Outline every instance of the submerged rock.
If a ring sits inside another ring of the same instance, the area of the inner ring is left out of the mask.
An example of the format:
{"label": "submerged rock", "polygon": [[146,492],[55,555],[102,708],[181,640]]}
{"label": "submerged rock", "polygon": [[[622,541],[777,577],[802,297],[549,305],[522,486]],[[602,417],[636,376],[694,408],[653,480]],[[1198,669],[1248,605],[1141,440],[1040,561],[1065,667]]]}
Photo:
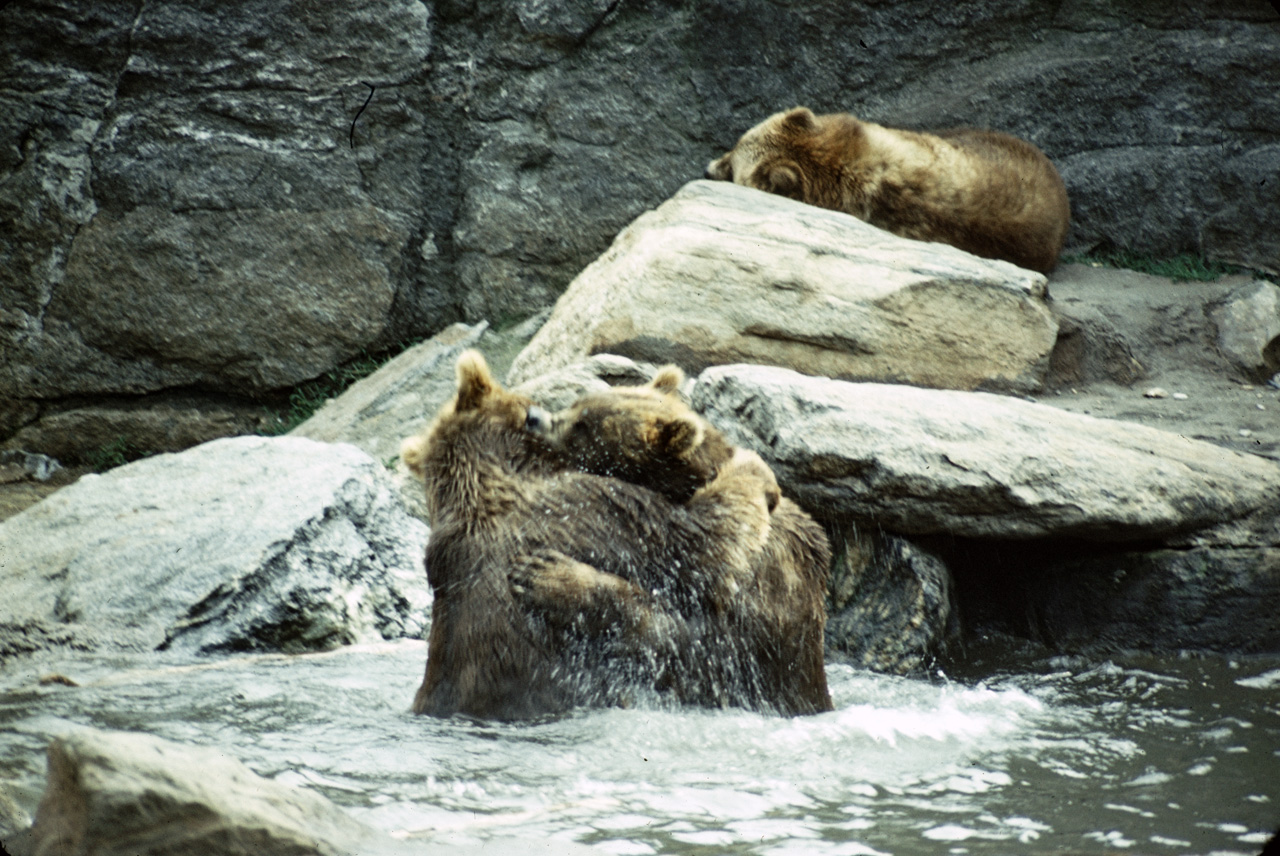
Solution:
{"label": "submerged rock", "polygon": [[354,820],[319,794],[264,779],[219,749],[181,745],[143,734],[83,729],[51,742],[48,752],[49,771],[46,789],[29,835],[31,855],[61,853],[130,856],[141,854],[208,854],[212,856],[253,856],[271,853],[314,854],[318,856],[386,852],[401,845]]}
{"label": "submerged rock", "polygon": [[899,238],[852,217],[728,183],[696,181],[622,231],[610,249],[572,282],[540,332],[514,362],[509,378],[514,384],[602,351],[655,362],[677,362],[692,373],[722,363],[749,362],[850,379],[896,381],[943,388],[1036,390],[1043,381],[1058,327],[1044,300],[1046,278],[1007,263],[980,259],[949,246]]}
{"label": "submerged rock", "polygon": [[234,650],[312,650],[363,639],[421,637],[428,618],[429,591],[422,562],[428,529],[401,505],[383,467],[354,447],[294,438],[245,437],[214,441],[184,452],[144,459],[100,475],[87,476],[0,525],[0,567],[6,598],[0,609],[0,657],[51,645],[87,648]]}

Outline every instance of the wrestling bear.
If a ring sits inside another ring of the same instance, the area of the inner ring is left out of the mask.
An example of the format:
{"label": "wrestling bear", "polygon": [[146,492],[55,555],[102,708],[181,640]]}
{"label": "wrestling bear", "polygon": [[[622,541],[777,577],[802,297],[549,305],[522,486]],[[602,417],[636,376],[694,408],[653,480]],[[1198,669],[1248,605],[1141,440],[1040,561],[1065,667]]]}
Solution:
{"label": "wrestling bear", "polygon": [[1046,274],[1055,267],[1067,234],[1070,212],[1066,189],[1055,167],[1035,145],[1002,133],[964,128],[924,133],[884,127],[844,114],[816,115],[807,108],[799,107],[771,116],[745,133],[730,152],[708,164],[706,178],[729,181],[849,214],[902,237],[947,243],[982,257],[1005,260]]}
{"label": "wrestling bear", "polygon": [[527,718],[583,705],[625,704],[646,696],[714,706],[736,704],[801,714],[831,707],[823,684],[823,698],[778,698],[744,692],[724,682],[725,672],[749,674],[759,670],[755,663],[706,665],[705,650],[724,650],[717,617],[770,539],[771,525],[767,496],[777,485],[759,457],[740,450],[682,504],[636,484],[568,469],[552,448],[525,428],[532,402],[497,385],[479,353],[467,352],[459,359],[457,394],[422,435],[404,441],[401,459],[424,480],[432,531],[427,550],[428,578],[435,594],[426,673],[413,705],[414,712],[441,715],[457,713],[493,718]]}
{"label": "wrestling bear", "polygon": [[[548,414],[536,407],[530,409],[528,427],[536,435],[548,441],[574,468],[600,475],[611,476],[655,490],[676,502],[687,502],[697,490],[713,478],[718,467],[732,458],[734,449],[721,434],[685,405],[678,395],[685,374],[676,365],[660,368],[648,385],[632,387],[620,386],[603,393],[587,395],[559,414]],[[770,511],[777,502],[776,486],[770,493]]]}
{"label": "wrestling bear", "polygon": [[[829,542],[821,526],[790,500],[781,496],[770,471],[765,494],[772,513],[766,546],[754,555],[746,574],[734,575],[732,591],[714,607],[722,627],[716,636],[720,649],[714,653],[723,662],[746,660],[763,664],[759,677],[766,683],[756,692],[766,698],[783,697],[806,700],[820,710],[829,697],[825,681],[823,639],[826,617],[825,604],[831,555]],[[690,408],[678,394],[685,375],[677,366],[666,366],[645,386],[617,388],[585,396],[561,412],[551,415],[532,407],[527,420],[528,431],[542,438],[572,466],[595,474],[617,477],[652,489],[679,503],[688,501],[705,484],[712,483],[739,453],[714,426]]]}

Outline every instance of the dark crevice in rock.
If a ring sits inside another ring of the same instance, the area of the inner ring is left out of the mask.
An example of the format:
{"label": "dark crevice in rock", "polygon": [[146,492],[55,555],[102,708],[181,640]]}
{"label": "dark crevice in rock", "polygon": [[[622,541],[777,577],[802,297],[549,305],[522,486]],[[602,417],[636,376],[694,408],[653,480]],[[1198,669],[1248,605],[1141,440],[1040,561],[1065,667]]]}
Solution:
{"label": "dark crevice in rock", "polygon": [[970,638],[993,632],[1031,640],[1054,650],[1072,653],[1103,653],[1135,649],[1163,653],[1191,650],[1243,653],[1280,650],[1280,623],[1271,607],[1280,595],[1280,549],[1238,546],[1174,548],[1153,541],[1108,545],[1065,539],[1025,542],[938,538],[921,540],[945,559],[954,576],[959,607],[966,634]]}

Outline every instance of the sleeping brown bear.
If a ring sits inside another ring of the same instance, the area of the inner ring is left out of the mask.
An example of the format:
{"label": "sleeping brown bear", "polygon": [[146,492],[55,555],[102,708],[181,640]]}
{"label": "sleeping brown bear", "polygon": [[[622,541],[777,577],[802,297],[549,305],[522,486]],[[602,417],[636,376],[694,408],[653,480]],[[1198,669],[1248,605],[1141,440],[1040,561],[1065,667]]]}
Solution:
{"label": "sleeping brown bear", "polygon": [[[728,662],[744,659],[759,663],[764,697],[805,698],[816,707],[829,704],[824,669],[823,637],[826,618],[825,604],[831,555],[824,529],[793,502],[781,496],[771,472],[765,492],[772,513],[766,547],[755,554],[746,573],[733,575],[733,590],[715,604],[717,620],[721,622],[719,657]],[[677,502],[687,502],[705,485],[714,481],[739,453],[716,428],[689,407],[678,393],[685,376],[677,366],[661,368],[649,384],[589,394],[555,415],[532,408],[528,418],[528,430],[545,440],[572,466],[599,475],[614,476],[652,489]]]}
{"label": "sleeping brown bear", "polygon": [[816,115],[806,107],[775,114],[746,132],[731,151],[708,164],[705,177],[733,182],[849,214],[902,237],[947,243],[979,256],[1004,260],[1045,274],[1054,268],[1068,232],[1070,212],[1066,189],[1052,162],[1033,144],[999,132],[961,128],[925,133],[884,127],[844,114]]}
{"label": "sleeping brown bear", "polygon": [[742,705],[792,714],[828,709],[829,697],[780,697],[769,695],[756,663],[707,660],[705,650],[749,652],[723,643],[718,615],[771,537],[767,495],[776,485],[759,456],[740,451],[686,501],[678,504],[639,485],[568,469],[548,445],[525,429],[532,401],[499,387],[478,352],[466,352],[458,361],[458,393],[423,434],[405,441],[401,458],[424,479],[432,530],[427,552],[428,577],[435,595],[426,673],[413,705],[414,712],[441,715],[460,713],[489,718],[526,718],[582,705],[626,704],[646,697],[713,706]]}

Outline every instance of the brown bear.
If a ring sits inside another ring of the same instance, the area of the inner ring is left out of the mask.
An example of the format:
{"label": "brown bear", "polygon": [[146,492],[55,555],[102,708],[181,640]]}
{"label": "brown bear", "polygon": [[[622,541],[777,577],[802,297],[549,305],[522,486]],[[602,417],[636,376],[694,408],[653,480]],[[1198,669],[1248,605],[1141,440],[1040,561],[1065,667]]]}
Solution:
{"label": "brown bear", "polygon": [[[687,502],[697,490],[713,479],[718,467],[732,459],[735,450],[720,433],[685,404],[678,394],[685,377],[680,367],[666,366],[659,369],[648,385],[615,387],[606,392],[585,396],[559,414],[549,414],[537,407],[530,408],[527,428],[550,443],[574,468],[600,475],[611,476],[656,490],[676,502]],[[777,504],[777,485],[769,492],[770,510]]]}
{"label": "brown bear", "polygon": [[459,358],[457,394],[422,435],[405,441],[401,453],[405,464],[424,479],[432,530],[426,554],[429,581],[435,595],[425,678],[412,705],[415,712],[439,715],[462,714],[492,718],[526,718],[582,705],[624,704],[647,695],[696,704],[749,706],[792,714],[830,708],[829,697],[779,697],[765,696],[769,684],[751,677],[761,669],[753,662],[709,663],[703,652],[712,647],[723,650],[716,618],[769,540],[771,525],[766,495],[776,486],[771,473],[758,456],[740,451],[684,503],[676,503],[639,485],[569,469],[546,443],[525,429],[532,402],[497,385],[479,353],[469,351]]}
{"label": "brown bear", "polygon": [[[726,662],[748,659],[764,664],[761,675],[765,697],[807,698],[816,707],[829,698],[825,681],[823,640],[826,617],[825,605],[831,556],[829,543],[823,528],[793,502],[781,496],[770,471],[765,494],[772,513],[766,546],[754,555],[746,574],[734,574],[735,593],[715,607],[723,627],[717,635],[723,649],[716,655]],[[740,454],[715,427],[690,408],[678,394],[685,376],[677,366],[661,368],[649,384],[589,394],[559,413],[549,414],[532,407],[527,420],[528,431],[544,439],[569,465],[599,475],[608,475],[648,487],[679,503],[689,501]]]}
{"label": "brown bear", "polygon": [[1066,189],[1055,167],[1037,147],[1018,138],[992,131],[958,128],[925,133],[884,127],[844,114],[816,115],[807,108],[799,107],[771,116],[745,133],[730,152],[708,164],[706,178],[729,181],[849,214],[902,237],[947,243],[982,257],[1005,260],[1046,274],[1055,267],[1067,234],[1070,212]]}

